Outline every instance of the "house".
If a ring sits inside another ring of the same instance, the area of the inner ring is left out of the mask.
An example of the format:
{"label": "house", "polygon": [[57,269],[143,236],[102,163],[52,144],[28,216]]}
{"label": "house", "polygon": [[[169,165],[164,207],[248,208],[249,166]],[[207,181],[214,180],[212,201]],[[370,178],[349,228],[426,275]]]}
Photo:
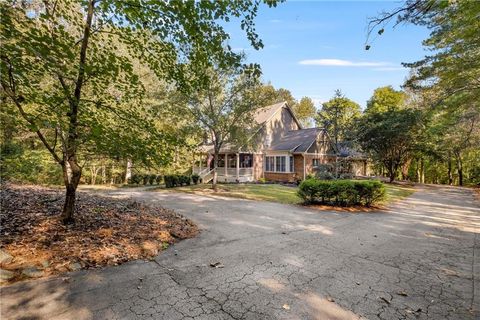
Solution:
{"label": "house", "polygon": [[[303,129],[291,108],[285,101],[258,110],[254,116],[255,130],[252,134],[253,146],[246,151],[227,144],[220,150],[217,174],[219,182],[246,182],[264,179],[269,181],[292,182],[305,179],[309,174],[314,174],[318,168],[327,167],[321,165],[341,162],[347,164],[345,170],[354,175],[367,175],[367,158],[361,154],[346,146],[342,146],[342,150],[338,150],[332,143],[325,129],[319,128],[313,128]],[[193,168],[193,173],[199,174],[205,183],[211,180],[213,176],[213,145],[205,145],[199,148],[197,159]]]}

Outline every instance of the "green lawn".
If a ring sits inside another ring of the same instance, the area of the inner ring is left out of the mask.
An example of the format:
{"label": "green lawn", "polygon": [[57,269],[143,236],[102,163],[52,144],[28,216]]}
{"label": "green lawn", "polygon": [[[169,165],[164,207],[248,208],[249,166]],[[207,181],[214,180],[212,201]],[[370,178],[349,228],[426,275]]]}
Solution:
{"label": "green lawn", "polygon": [[[165,190],[178,191],[190,193],[208,194],[245,199],[269,201],[287,204],[297,204],[301,203],[301,199],[296,194],[297,188],[275,184],[218,184],[218,192],[214,193],[210,184],[200,184],[198,185],[194,185],[161,190]],[[387,197],[383,204],[385,205],[411,195],[414,191],[413,187],[403,186],[399,185],[385,184],[387,191]]]}
{"label": "green lawn", "polygon": [[415,190],[412,186],[393,184],[389,184],[387,183],[383,185],[385,185],[387,195],[384,204],[388,204],[409,196],[415,192]]}

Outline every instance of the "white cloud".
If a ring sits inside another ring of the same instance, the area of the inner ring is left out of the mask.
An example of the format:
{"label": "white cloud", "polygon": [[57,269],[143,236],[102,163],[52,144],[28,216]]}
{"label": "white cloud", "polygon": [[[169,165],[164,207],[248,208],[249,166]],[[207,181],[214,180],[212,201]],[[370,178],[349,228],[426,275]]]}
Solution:
{"label": "white cloud", "polygon": [[310,60],[303,60],[299,61],[299,64],[304,65],[330,66],[343,67],[382,67],[389,66],[392,64],[385,62],[378,62],[358,61],[354,61],[335,59],[312,59]]}

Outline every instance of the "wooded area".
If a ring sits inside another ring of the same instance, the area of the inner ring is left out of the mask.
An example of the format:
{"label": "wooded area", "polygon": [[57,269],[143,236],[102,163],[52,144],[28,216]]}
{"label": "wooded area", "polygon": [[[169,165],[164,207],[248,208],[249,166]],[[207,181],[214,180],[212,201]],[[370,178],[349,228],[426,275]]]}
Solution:
{"label": "wooded area", "polygon": [[[369,32],[382,34],[392,20],[428,26],[432,33],[424,43],[433,53],[421,61],[407,64],[412,72],[401,92],[387,86],[375,90],[364,111],[339,91],[317,111],[311,98],[305,97],[298,102],[288,90],[262,82],[260,65],[247,64],[243,54],[235,52],[228,44],[229,35],[224,28],[225,23],[239,24],[254,49],[261,49],[263,44],[255,29],[254,21],[260,5],[276,6],[277,0],[254,1],[148,1],[89,1],[6,1],[1,4],[1,164],[2,180],[40,184],[65,184],[66,199],[63,211],[64,222],[72,222],[77,184],[125,184],[133,173],[164,174],[188,172],[193,159],[193,151],[201,142],[212,141],[217,152],[224,143],[244,144],[251,117],[257,108],[280,101],[287,101],[305,127],[315,125],[327,128],[335,143],[346,140],[359,147],[371,157],[377,174],[424,183],[471,185],[480,183],[480,23],[480,2],[466,1],[453,3],[432,1],[409,1],[395,12],[386,13],[371,21]],[[367,49],[376,44],[368,42]]]}

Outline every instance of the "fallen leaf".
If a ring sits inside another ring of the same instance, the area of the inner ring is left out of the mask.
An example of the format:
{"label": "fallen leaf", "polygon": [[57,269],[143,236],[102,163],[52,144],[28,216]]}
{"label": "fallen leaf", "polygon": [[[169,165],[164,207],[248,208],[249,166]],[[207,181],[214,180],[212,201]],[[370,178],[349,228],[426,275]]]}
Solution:
{"label": "fallen leaf", "polygon": [[282,307],[284,308],[282,309],[289,310],[290,310],[290,306],[288,304],[284,304]]}
{"label": "fallen leaf", "polygon": [[384,297],[380,297],[381,300],[388,304],[391,304],[391,302],[385,298]]}
{"label": "fallen leaf", "polygon": [[332,298],[333,297],[327,296],[326,300],[327,298],[327,301],[332,302],[336,301]]}
{"label": "fallen leaf", "polygon": [[408,296],[408,294],[404,291],[400,291],[396,293],[398,294],[396,295],[404,296]]}
{"label": "fallen leaf", "polygon": [[210,263],[210,266],[216,268],[222,268],[225,266],[220,262],[216,262],[214,263]]}

